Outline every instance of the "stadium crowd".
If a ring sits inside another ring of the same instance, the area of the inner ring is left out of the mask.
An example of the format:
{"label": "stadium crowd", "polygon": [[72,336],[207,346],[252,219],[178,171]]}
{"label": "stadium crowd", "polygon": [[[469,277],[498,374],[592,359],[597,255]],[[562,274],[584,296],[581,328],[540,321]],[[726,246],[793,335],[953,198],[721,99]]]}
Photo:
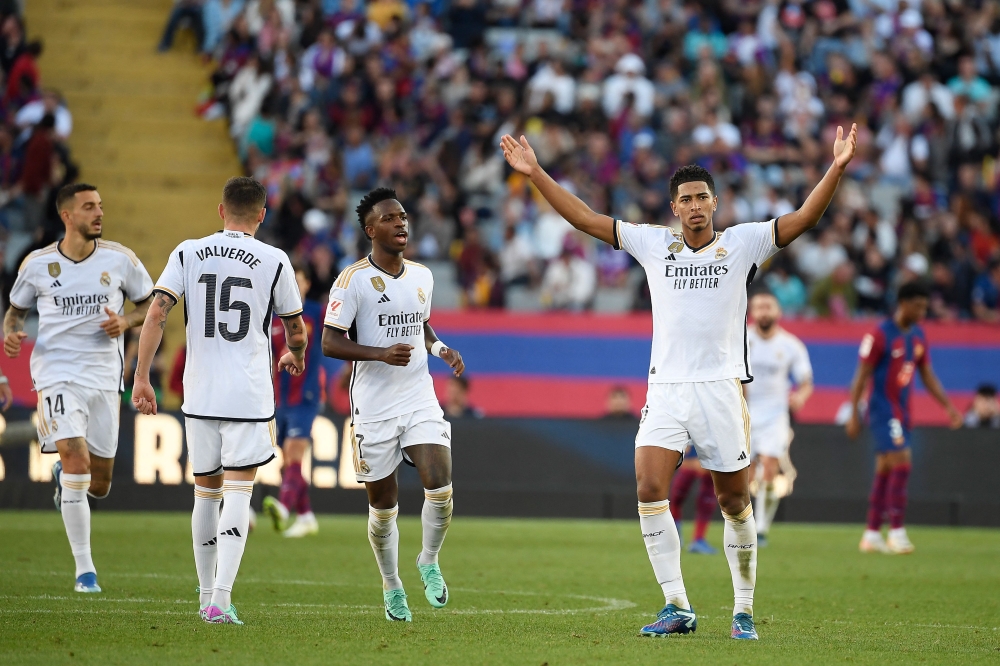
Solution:
{"label": "stadium crowd", "polygon": [[411,217],[411,258],[453,268],[461,303],[470,307],[522,307],[531,293],[537,306],[575,310],[649,308],[645,281],[628,255],[580,237],[507,165],[496,146],[502,133],[526,134],[545,167],[595,209],[632,222],[670,223],[668,180],[675,167],[694,162],[712,170],[720,198],[715,227],[775,217],[796,208],[825,170],[836,125],[860,125],[860,150],[820,228],[775,258],[762,277],[789,314],[842,317],[889,312],[896,285],[919,278],[933,286],[932,317],[1000,322],[1000,218],[997,84],[1000,80],[1000,8],[993,2],[945,0],[497,0],[179,0],[159,46],[167,50],[184,19],[194,26],[201,54],[215,62],[210,93],[198,109],[207,118],[227,117],[245,169],[268,186],[270,197],[265,233],[278,245],[312,264],[319,297],[339,271],[367,250],[352,207],[364,192],[377,185],[394,186]]}
{"label": "stadium crowd", "polygon": [[52,242],[62,233],[63,226],[55,211],[55,195],[60,186],[75,180],[79,170],[72,159],[66,142],[72,131],[72,116],[58,90],[42,88],[37,60],[44,48],[40,40],[27,40],[25,25],[18,1],[0,0],[0,162],[0,278],[4,283],[4,303],[21,260],[29,252]]}

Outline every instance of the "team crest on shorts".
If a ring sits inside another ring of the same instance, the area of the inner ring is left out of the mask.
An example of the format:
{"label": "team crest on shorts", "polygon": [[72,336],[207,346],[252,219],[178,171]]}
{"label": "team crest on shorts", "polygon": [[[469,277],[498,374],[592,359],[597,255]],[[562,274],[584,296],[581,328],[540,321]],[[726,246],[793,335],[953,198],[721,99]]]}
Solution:
{"label": "team crest on shorts", "polygon": [[385,291],[385,284],[383,280],[380,276],[375,276],[371,278],[371,282],[374,288],[380,293]]}
{"label": "team crest on shorts", "polygon": [[50,430],[54,432],[58,430],[58,426],[57,421],[53,419],[51,422],[51,426]]}
{"label": "team crest on shorts", "polygon": [[56,278],[61,274],[61,265],[57,262],[53,262],[48,264],[48,271],[51,277]]}
{"label": "team crest on shorts", "polygon": [[362,473],[367,475],[371,473],[371,469],[365,460],[359,460],[359,468]]}
{"label": "team crest on shorts", "polygon": [[110,286],[111,282],[111,278],[108,272],[102,272],[100,280],[101,284],[106,287]]}
{"label": "team crest on shorts", "polygon": [[426,300],[426,297],[424,291],[419,286],[417,290],[417,295],[418,299],[421,304],[425,304]]}
{"label": "team crest on shorts", "polygon": [[678,253],[682,251],[684,246],[682,242],[672,242],[668,247],[668,251],[671,253]]}
{"label": "team crest on shorts", "polygon": [[727,256],[727,252],[724,248],[720,248],[716,251],[715,255],[715,259],[721,259]]}

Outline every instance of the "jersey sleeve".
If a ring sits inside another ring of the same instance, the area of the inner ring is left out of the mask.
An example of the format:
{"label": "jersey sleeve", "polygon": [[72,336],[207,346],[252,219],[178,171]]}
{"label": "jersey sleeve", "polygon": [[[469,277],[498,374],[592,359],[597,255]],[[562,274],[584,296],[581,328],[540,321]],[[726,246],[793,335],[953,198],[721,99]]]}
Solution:
{"label": "jersey sleeve", "polygon": [[797,386],[812,379],[813,372],[810,360],[806,346],[800,341],[796,341],[795,350],[795,356],[791,365],[790,372],[792,378]]}
{"label": "jersey sleeve", "polygon": [[30,263],[26,262],[19,271],[9,296],[9,304],[21,310],[28,310],[35,304],[37,297],[37,291],[35,286],[31,279],[31,268]]}
{"label": "jersey sleeve", "polygon": [[159,279],[153,289],[166,294],[178,301],[184,294],[183,254],[184,250],[184,245],[182,242],[169,256],[166,266],[161,274]]}
{"label": "jersey sleeve", "polygon": [[731,227],[731,231],[737,235],[746,245],[750,262],[759,266],[761,265],[781,249],[776,243],[777,225],[777,219],[767,222],[745,223]]}
{"label": "jersey sleeve", "polygon": [[357,314],[357,297],[353,286],[357,281],[347,279],[345,270],[332,286],[324,320],[324,326],[344,331],[350,330]]}
{"label": "jersey sleeve", "polygon": [[274,311],[277,316],[283,318],[294,317],[302,314],[303,309],[301,297],[295,277],[294,270],[286,255],[283,255],[273,288]]}
{"label": "jersey sleeve", "polygon": [[931,364],[929,346],[925,337],[921,336],[918,343],[921,347],[920,352],[916,361],[916,365],[922,368],[927,367]]}
{"label": "jersey sleeve", "polygon": [[617,250],[624,250],[631,255],[641,264],[648,255],[652,238],[650,233],[652,229],[662,229],[662,227],[654,227],[624,222],[616,219],[613,224],[613,247]]}
{"label": "jersey sleeve", "polygon": [[153,284],[150,276],[141,261],[137,259],[135,263],[130,260],[126,262],[125,280],[124,289],[126,297],[134,303],[139,303],[145,300],[151,296],[153,289]]}
{"label": "jersey sleeve", "polygon": [[423,321],[426,322],[430,320],[431,314],[431,305],[434,286],[433,279],[433,275],[431,278],[431,287],[430,291],[426,296],[426,300],[424,304],[423,317]]}
{"label": "jersey sleeve", "polygon": [[862,339],[859,349],[859,360],[873,366],[879,362],[884,354],[885,348],[885,334],[881,329],[878,329],[865,335]]}

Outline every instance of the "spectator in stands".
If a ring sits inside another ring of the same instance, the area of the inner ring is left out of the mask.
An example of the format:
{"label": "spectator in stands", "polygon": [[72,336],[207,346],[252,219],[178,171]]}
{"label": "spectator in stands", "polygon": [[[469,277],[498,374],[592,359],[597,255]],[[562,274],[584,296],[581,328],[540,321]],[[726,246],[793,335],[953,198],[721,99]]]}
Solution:
{"label": "spectator in stands", "polygon": [[1000,428],[1000,402],[997,397],[997,389],[995,385],[986,383],[980,385],[977,389],[971,405],[965,416],[964,423],[967,428],[989,428],[996,429]]}
{"label": "spectator in stands", "polygon": [[981,321],[993,323],[1000,321],[1000,257],[991,262],[984,273],[977,278],[972,293],[972,306],[975,317]]}
{"label": "spectator in stands", "polygon": [[203,7],[206,0],[176,0],[157,49],[161,52],[167,52],[172,46],[176,32],[184,21],[188,22],[195,36],[196,50],[200,51],[204,41]]}
{"label": "spectator in stands", "polygon": [[41,55],[43,48],[41,41],[35,40],[26,44],[24,48],[14,61],[7,76],[7,83],[4,98],[5,105],[17,104],[18,101],[27,102],[36,91],[39,84],[40,76],[37,64],[37,58]]}
{"label": "spectator in stands", "polygon": [[829,275],[816,282],[812,289],[810,304],[817,315],[839,319],[849,318],[857,311],[858,297],[854,284],[854,265],[849,261],[844,261],[833,269]]}
{"label": "spectator in stands", "polygon": [[202,43],[202,52],[206,54],[213,54],[221,43],[223,37],[230,29],[235,19],[243,12],[245,4],[243,0],[205,0],[202,11],[202,20],[204,36]]}
{"label": "spectator in stands", "polygon": [[54,90],[44,90],[40,99],[29,102],[19,109],[14,119],[15,124],[24,131],[26,137],[31,128],[38,124],[46,114],[53,115],[55,123],[54,127],[56,136],[62,140],[68,139],[72,131],[73,122],[72,115],[62,100],[60,94]]}
{"label": "spectator in stands", "polygon": [[621,385],[616,385],[611,388],[608,394],[606,402],[604,418],[611,420],[619,420],[623,419],[634,420],[635,416],[632,404],[631,396],[626,387]]}
{"label": "spectator in stands", "polygon": [[445,401],[442,407],[445,414],[449,419],[474,418],[478,419],[484,416],[483,412],[469,403],[469,378],[464,375],[460,377],[449,376],[447,383],[445,395]]}
{"label": "spectator in stands", "polygon": [[549,264],[542,278],[541,297],[544,306],[554,309],[567,309],[573,311],[578,311],[588,308],[593,298],[597,283],[597,274],[595,266],[583,258],[582,246],[572,236],[568,236],[559,258]]}
{"label": "spectator in stands", "polygon": [[620,57],[615,66],[615,74],[611,76],[604,82],[603,93],[603,109],[607,118],[616,118],[625,106],[627,95],[631,94],[634,109],[640,116],[649,117],[653,112],[655,96],[655,89],[651,81],[644,76],[646,68],[644,62],[639,56],[632,53],[628,53]]}

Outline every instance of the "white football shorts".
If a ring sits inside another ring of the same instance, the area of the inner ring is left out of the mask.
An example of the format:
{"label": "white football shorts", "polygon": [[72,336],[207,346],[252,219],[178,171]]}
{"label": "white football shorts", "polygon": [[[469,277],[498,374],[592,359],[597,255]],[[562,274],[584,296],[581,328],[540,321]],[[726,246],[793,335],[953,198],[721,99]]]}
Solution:
{"label": "white football shorts", "polygon": [[101,458],[115,458],[118,442],[121,398],[118,391],[96,389],[69,382],[54,385],[37,391],[37,430],[42,453],[57,453],[56,441],[74,438],[85,438],[90,453]]}
{"label": "white football shorts", "polygon": [[275,420],[260,422],[243,422],[199,419],[186,417],[185,426],[188,453],[195,476],[213,476],[222,474],[224,470],[234,471],[245,470],[261,466],[271,461],[277,453]]}
{"label": "white football shorts", "polygon": [[635,447],[652,446],[683,452],[689,443],[694,446],[701,464],[708,471],[731,472],[740,470],[750,465],[750,418],[739,379],[703,382],[665,383],[649,384]]}
{"label": "white football shorts", "polygon": [[390,419],[369,423],[354,423],[352,437],[354,464],[358,483],[378,481],[392,474],[403,460],[409,461],[403,450],[407,447],[420,444],[437,444],[451,448],[451,424],[444,419],[444,414],[440,407],[430,407]]}
{"label": "white football shorts", "polygon": [[754,423],[751,433],[751,451],[754,456],[765,456],[777,458],[781,458],[787,453],[791,439],[791,429],[789,416],[786,412],[771,418],[758,418]]}

